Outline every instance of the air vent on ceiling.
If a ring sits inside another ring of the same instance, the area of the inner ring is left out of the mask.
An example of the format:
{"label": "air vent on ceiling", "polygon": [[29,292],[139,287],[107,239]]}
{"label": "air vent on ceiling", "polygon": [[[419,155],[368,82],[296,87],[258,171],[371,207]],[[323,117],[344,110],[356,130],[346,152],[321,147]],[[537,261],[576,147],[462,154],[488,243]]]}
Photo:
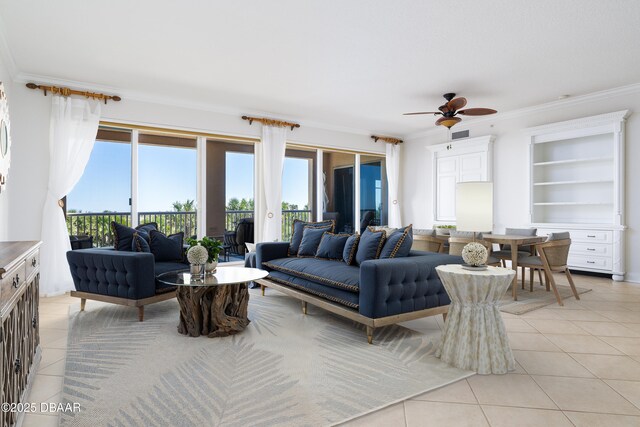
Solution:
{"label": "air vent on ceiling", "polygon": [[451,135],[452,140],[460,139],[469,137],[469,130],[465,130],[463,131],[453,132]]}

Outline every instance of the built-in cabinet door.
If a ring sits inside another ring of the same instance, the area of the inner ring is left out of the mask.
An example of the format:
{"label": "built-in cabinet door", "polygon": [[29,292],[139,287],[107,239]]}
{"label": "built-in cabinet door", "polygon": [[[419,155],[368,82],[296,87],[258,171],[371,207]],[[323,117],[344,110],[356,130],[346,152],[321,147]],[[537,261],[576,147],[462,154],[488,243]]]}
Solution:
{"label": "built-in cabinet door", "polygon": [[436,213],[438,221],[455,221],[455,196],[456,184],[458,181],[458,156],[437,158],[437,181],[436,186],[437,198]]}
{"label": "built-in cabinet door", "polygon": [[459,156],[459,182],[483,181],[487,181],[487,157],[486,152],[479,152],[475,153],[470,153]]}
{"label": "built-in cabinet door", "polygon": [[485,181],[488,179],[487,172],[487,151],[458,155],[441,157],[436,160],[436,221],[455,221],[456,217],[455,206],[456,185],[458,182]]}

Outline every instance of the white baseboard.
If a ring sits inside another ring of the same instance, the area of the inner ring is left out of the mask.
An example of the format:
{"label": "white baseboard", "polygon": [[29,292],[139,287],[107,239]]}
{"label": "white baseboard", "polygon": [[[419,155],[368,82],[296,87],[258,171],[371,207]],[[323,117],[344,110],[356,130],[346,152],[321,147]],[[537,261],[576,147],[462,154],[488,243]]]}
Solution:
{"label": "white baseboard", "polygon": [[625,276],[625,282],[640,283],[640,273],[627,273]]}

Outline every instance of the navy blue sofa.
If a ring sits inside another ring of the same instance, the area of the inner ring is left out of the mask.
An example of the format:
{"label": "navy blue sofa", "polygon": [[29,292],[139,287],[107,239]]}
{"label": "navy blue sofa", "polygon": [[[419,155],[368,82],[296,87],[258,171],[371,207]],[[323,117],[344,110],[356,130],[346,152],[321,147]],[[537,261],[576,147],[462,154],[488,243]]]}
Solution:
{"label": "navy blue sofa", "polygon": [[76,290],[71,292],[71,296],[81,298],[81,310],[83,310],[87,299],[109,302],[138,308],[138,317],[140,322],[144,320],[144,306],[153,303],[169,299],[175,297],[175,286],[167,286],[157,281],[156,277],[160,274],[172,271],[188,269],[188,263],[176,262],[155,262],[153,253],[118,251],[108,247],[67,251],[67,258]]}
{"label": "navy blue sofa", "polygon": [[346,264],[342,261],[317,258],[288,256],[288,242],[260,243],[256,248],[256,266],[270,272],[268,277],[257,282],[264,288],[271,287],[302,300],[305,314],[307,302],[318,306],[366,325],[368,340],[372,342],[373,328],[437,314],[446,314],[450,300],[435,270],[438,265],[463,263],[461,257],[421,251],[411,251],[408,257],[368,260],[359,266]]}

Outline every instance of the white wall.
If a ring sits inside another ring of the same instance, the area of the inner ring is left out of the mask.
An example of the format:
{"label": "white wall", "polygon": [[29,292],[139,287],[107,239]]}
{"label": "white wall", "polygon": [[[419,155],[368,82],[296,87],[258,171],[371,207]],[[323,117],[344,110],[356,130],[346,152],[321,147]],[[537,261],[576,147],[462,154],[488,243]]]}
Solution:
{"label": "white wall", "polygon": [[[7,240],[9,226],[9,222],[8,218],[9,214],[9,199],[7,190],[0,193],[0,241]],[[3,62],[2,55],[0,55],[0,81],[3,82],[9,105],[10,120],[13,120],[13,112],[11,107],[12,97],[12,86],[13,86],[8,69]],[[9,186],[11,185],[14,178],[14,174],[15,166],[12,164],[7,178]],[[15,146],[15,140],[12,147]]]}
{"label": "white wall", "polygon": [[[8,214],[8,232],[4,238],[12,240],[26,240],[39,239],[41,230],[41,213],[47,188],[49,155],[48,148],[49,121],[51,96],[44,97],[42,91],[34,91],[26,88],[23,83],[15,82],[11,100],[12,130],[14,139],[11,184],[8,194],[11,201]],[[102,119],[106,121],[119,121],[186,129],[229,135],[255,137],[260,137],[260,125],[255,123],[251,126],[238,116],[173,106],[124,99],[120,103],[110,102],[102,108]],[[301,128],[291,131],[289,140],[296,143],[380,153],[384,153],[384,144],[373,142],[368,135],[320,129],[307,126],[302,121]]]}
{"label": "white wall", "polygon": [[[628,109],[634,112],[627,121],[626,130],[626,224],[629,228],[627,232],[627,280],[640,282],[640,233],[640,170],[637,166],[640,162],[640,94],[634,93],[580,103],[567,108],[559,105],[552,110],[546,109],[513,118],[502,119],[497,115],[495,121],[484,121],[475,125],[464,126],[464,121],[453,130],[469,129],[471,138],[491,134],[496,136],[494,148],[493,168],[495,215],[495,230],[503,231],[505,227],[527,226],[528,222],[528,176],[529,172],[528,157],[529,139],[523,130],[529,127]],[[433,224],[432,209],[432,167],[426,146],[447,141],[447,129],[443,128],[427,136],[407,140],[404,145],[402,172],[403,218],[405,223],[413,223],[415,228],[430,228]],[[453,144],[465,144],[461,140]]]}

